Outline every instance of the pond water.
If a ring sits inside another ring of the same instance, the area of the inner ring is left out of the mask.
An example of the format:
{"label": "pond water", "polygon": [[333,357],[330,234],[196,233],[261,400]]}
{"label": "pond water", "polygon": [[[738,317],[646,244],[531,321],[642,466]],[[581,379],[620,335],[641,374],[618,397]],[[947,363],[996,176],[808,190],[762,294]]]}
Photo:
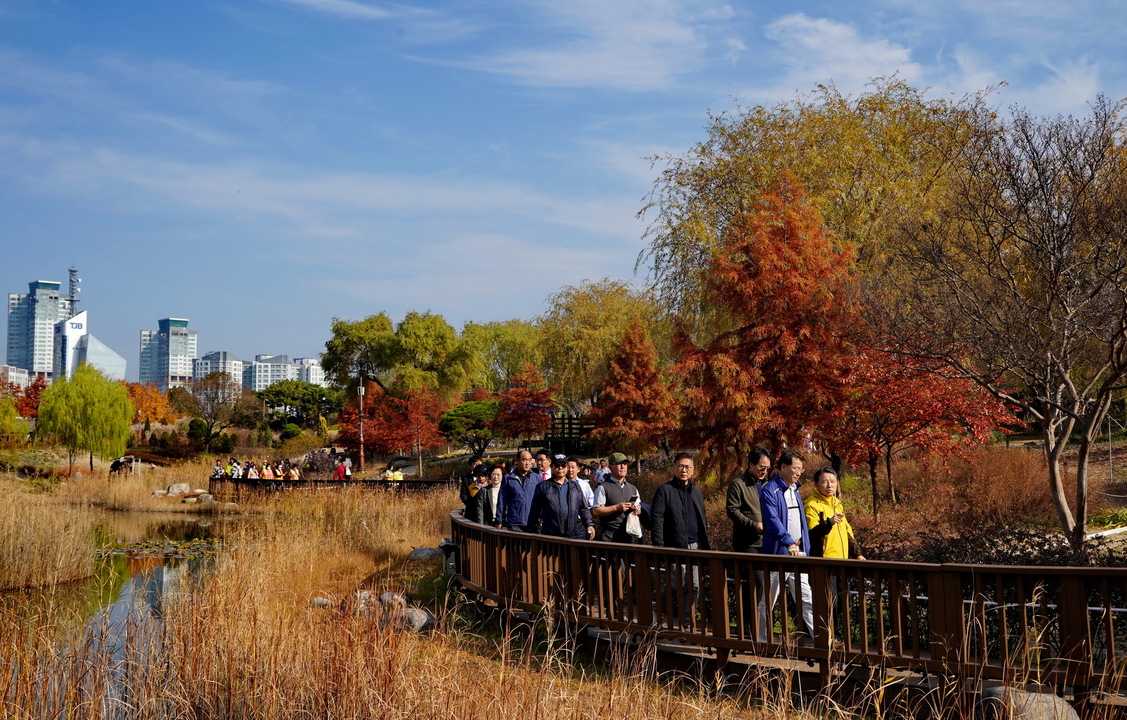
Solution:
{"label": "pond water", "polygon": [[180,513],[139,513],[117,512],[104,514],[93,532],[92,551],[96,553],[95,573],[89,578],[48,588],[34,588],[16,591],[0,592],[0,601],[10,608],[15,607],[27,614],[49,613],[55,618],[69,618],[77,625],[93,617],[99,610],[112,606],[125,594],[133,595],[141,584],[151,596],[156,588],[168,588],[167,580],[154,581],[176,568],[199,565],[199,559],[213,553],[220,540],[247,520],[239,517],[190,516]]}
{"label": "pond water", "polygon": [[[165,600],[177,592],[183,580],[207,567],[218,546],[218,542],[247,520],[239,518],[193,517],[182,514],[114,513],[105,515],[95,529],[91,550],[96,553],[95,575],[85,580],[52,587],[0,593],[0,603],[10,618],[21,618],[32,626],[48,623],[62,656],[79,652],[101,669],[92,700],[101,706],[101,717],[127,717],[129,708],[127,669],[144,665],[149,653],[158,652],[163,636],[161,628]],[[25,693],[18,702],[34,716],[55,717],[66,704],[65,695],[75,680],[64,673],[36,683],[37,689]]]}

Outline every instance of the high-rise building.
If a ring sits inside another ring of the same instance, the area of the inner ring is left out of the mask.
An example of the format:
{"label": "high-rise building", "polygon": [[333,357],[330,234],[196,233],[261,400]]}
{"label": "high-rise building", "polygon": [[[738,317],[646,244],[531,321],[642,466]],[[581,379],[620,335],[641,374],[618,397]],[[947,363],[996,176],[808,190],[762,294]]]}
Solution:
{"label": "high-rise building", "polygon": [[189,319],[173,318],[166,318],[158,321],[158,330],[142,330],[140,334],[140,356],[139,379],[142,384],[156,384],[163,392],[172,387],[183,387],[193,379],[193,364],[197,350],[197,332],[188,328]]}
{"label": "high-rise building", "polygon": [[295,358],[293,362],[297,367],[297,379],[316,385],[323,387],[327,386],[325,381],[324,372],[319,358]]}
{"label": "high-rise building", "polygon": [[244,379],[244,368],[248,364],[225,351],[213,351],[205,354],[193,362],[193,377],[198,380],[214,372],[223,372],[229,374],[233,380],[241,385]]}
{"label": "high-rise building", "polygon": [[8,297],[8,330],[6,364],[27,370],[31,376],[53,377],[55,355],[54,348],[54,325],[70,316],[70,303],[68,298],[60,295],[60,282],[39,280],[29,283],[29,293],[11,293]]}
{"label": "high-rise building", "polygon": [[71,378],[80,363],[86,363],[97,369],[110,379],[125,380],[126,360],[121,356],[89,333],[88,312],[83,311],[57,323],[55,327],[53,378]]}
{"label": "high-rise building", "polygon": [[244,371],[243,384],[247,389],[257,392],[263,390],[278,381],[298,379],[298,366],[291,363],[287,355],[270,355],[260,354],[255,356],[255,360],[247,364]]}

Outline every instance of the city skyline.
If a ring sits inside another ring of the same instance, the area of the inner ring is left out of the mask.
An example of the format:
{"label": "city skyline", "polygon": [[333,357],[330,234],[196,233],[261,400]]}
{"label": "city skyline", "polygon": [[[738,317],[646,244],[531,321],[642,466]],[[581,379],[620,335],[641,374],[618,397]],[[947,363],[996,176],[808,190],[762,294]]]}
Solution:
{"label": "city skyline", "polygon": [[85,280],[82,301],[102,342],[127,357],[129,379],[137,379],[136,333],[165,317],[191,317],[202,351],[225,350],[242,358],[270,352],[313,358],[323,351],[333,316],[354,320],[385,310],[396,322],[411,310],[441,313],[451,325],[536,316],[555,289],[605,277],[646,280],[634,271],[651,215],[637,217],[662,166],[649,158],[683,153],[705,138],[710,114],[787,100],[827,82],[855,95],[874,77],[895,75],[935,97],[957,98],[996,85],[989,101],[1004,112],[1014,103],[1039,114],[1079,113],[1099,94],[1127,97],[1127,54],[1120,47],[1127,11],[1115,2],[996,2],[740,3],[676,0],[475,5],[442,0],[418,7],[362,0],[205,0],[173,7],[136,0],[100,3],[0,0],[0,249],[0,289],[17,293],[35,278],[65,282],[67,266],[78,265]]}

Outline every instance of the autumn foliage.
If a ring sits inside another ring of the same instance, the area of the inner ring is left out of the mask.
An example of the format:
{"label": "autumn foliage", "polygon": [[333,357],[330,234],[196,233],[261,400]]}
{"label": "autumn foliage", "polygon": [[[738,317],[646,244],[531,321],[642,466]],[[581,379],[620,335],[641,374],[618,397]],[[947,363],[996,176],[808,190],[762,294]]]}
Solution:
{"label": "autumn foliage", "polygon": [[499,403],[498,414],[493,426],[500,435],[511,438],[529,438],[544,434],[551,427],[552,414],[556,407],[553,397],[559,390],[554,387],[545,387],[543,376],[533,365],[526,363],[521,370],[509,378],[509,389],[499,395]]}
{"label": "autumn foliage", "polygon": [[128,392],[135,409],[135,422],[143,423],[147,421],[151,423],[170,423],[180,416],[174,412],[166,395],[156,385],[131,382],[122,382]]}
{"label": "autumn foliage", "polygon": [[652,450],[674,433],[680,424],[679,407],[659,368],[657,352],[640,319],[635,319],[624,334],[610,361],[607,382],[589,416],[595,426],[590,436],[604,447],[629,454],[636,455]]}
{"label": "autumn foliage", "polygon": [[872,487],[873,514],[878,512],[877,467],[882,460],[885,466],[888,495],[891,502],[897,502],[897,492],[892,473],[892,458],[897,454],[913,448],[923,455],[959,453],[961,449],[988,441],[991,432],[1000,427],[1015,424],[1016,420],[1003,404],[970,380],[948,378],[934,372],[918,360],[898,357],[870,347],[858,347],[854,355],[854,371],[849,383],[848,399],[837,408],[832,420],[824,429],[824,439],[833,450],[855,466],[868,465]]}
{"label": "autumn foliage", "polygon": [[42,394],[48,385],[44,377],[38,376],[26,387],[14,383],[0,384],[0,396],[11,398],[15,404],[18,416],[27,419],[35,419],[38,415],[38,410]]}
{"label": "autumn foliage", "polygon": [[[434,390],[414,390],[406,392],[402,397],[387,392],[372,382],[368,387],[364,402],[364,446],[366,453],[391,454],[428,450],[442,444],[444,438],[438,430],[438,422],[446,408]],[[344,444],[359,447],[359,403],[353,402],[341,410],[339,416],[340,438]]]}
{"label": "autumn foliage", "polygon": [[680,322],[675,338],[679,359],[674,371],[683,383],[688,415],[685,428],[694,434],[685,440],[708,450],[738,449],[741,453],[763,438],[777,446],[784,441],[797,446],[844,396],[851,367],[846,336],[855,319],[850,298],[853,270],[852,252],[835,250],[817,213],[793,178],[786,177],[763,198],[757,209],[734,219],[718,251],[711,257],[706,275],[705,300],[727,313],[727,329],[704,341],[693,337],[691,328]]}

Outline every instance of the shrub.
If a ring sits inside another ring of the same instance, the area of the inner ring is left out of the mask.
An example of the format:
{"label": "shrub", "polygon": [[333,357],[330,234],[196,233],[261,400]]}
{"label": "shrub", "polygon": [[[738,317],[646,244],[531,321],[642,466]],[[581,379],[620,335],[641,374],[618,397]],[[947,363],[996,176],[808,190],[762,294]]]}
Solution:
{"label": "shrub", "polygon": [[292,423],[288,423],[282,428],[280,438],[283,441],[287,441],[300,435],[302,431],[298,425]]}

